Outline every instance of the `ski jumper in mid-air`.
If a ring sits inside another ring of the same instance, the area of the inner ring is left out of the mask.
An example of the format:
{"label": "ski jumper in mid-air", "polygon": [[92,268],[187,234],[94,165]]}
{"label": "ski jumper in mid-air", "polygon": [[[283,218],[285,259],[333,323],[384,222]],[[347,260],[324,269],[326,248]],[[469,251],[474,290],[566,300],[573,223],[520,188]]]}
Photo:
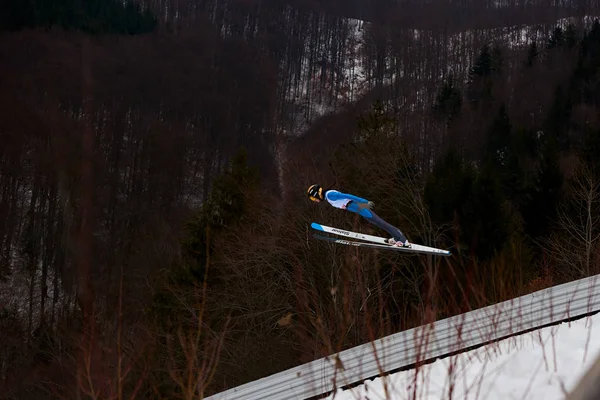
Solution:
{"label": "ski jumper in mid-air", "polygon": [[309,187],[307,193],[310,200],[317,203],[326,200],[334,207],[352,212],[358,214],[363,217],[372,224],[388,232],[393,237],[385,240],[388,243],[400,247],[411,247],[411,245],[400,230],[386,222],[372,211],[373,202],[353,195],[340,192],[336,190],[325,190],[320,186],[315,184]]}

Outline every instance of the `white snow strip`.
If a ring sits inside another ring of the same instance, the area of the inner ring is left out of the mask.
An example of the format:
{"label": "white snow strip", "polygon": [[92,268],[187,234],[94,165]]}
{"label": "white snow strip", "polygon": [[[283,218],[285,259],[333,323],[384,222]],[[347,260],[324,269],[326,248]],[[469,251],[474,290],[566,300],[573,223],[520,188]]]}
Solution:
{"label": "white snow strip", "polygon": [[593,316],[559,324],[507,339],[454,356],[445,358],[419,368],[396,373],[389,376],[368,381],[364,384],[348,390],[340,390],[329,396],[327,400],[388,399],[392,400],[407,399],[413,400],[466,399],[506,400],[511,399],[543,400],[564,399],[567,392],[571,392],[585,372],[600,354],[600,313]]}

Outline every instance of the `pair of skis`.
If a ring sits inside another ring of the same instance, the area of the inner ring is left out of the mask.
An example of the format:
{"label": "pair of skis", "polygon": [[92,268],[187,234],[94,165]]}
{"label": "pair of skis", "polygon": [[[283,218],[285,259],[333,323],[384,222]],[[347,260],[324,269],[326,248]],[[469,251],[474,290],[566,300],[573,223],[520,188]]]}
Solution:
{"label": "pair of skis", "polygon": [[315,234],[313,236],[318,239],[346,245],[388,249],[410,253],[417,253],[443,256],[447,256],[451,255],[450,251],[440,249],[416,244],[411,244],[411,247],[402,247],[396,246],[386,243],[385,238],[377,236],[368,235],[350,231],[348,231],[319,224],[314,222],[310,224],[312,228],[318,231],[334,234],[348,238],[357,239],[362,241],[347,240]]}

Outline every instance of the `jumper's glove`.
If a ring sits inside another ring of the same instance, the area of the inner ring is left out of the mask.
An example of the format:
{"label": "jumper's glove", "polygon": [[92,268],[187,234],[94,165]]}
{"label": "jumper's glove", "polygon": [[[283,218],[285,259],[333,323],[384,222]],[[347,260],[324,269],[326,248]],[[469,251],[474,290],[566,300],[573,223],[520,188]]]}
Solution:
{"label": "jumper's glove", "polygon": [[366,208],[371,210],[374,205],[375,204],[371,201],[368,201],[368,203],[358,203],[358,205],[359,209],[363,209]]}

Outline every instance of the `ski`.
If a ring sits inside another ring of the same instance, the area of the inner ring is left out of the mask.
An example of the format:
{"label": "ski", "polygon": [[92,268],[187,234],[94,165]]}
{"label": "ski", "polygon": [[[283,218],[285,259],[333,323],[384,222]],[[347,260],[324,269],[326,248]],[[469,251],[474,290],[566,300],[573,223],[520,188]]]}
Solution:
{"label": "ski", "polygon": [[319,235],[320,234],[313,234],[314,237],[320,240],[329,241],[340,244],[359,247],[361,246],[365,247],[378,248],[403,252],[412,253],[428,254],[432,255],[449,256],[451,252],[443,250],[414,244],[409,247],[400,247],[387,244],[384,245],[370,242],[364,242],[341,239]]}
{"label": "ski", "polygon": [[312,228],[319,231],[330,233],[351,238],[363,240],[375,243],[382,244],[389,246],[391,245],[385,242],[385,238],[382,237],[369,235],[356,232],[348,231],[319,224],[312,222],[311,225]]}
{"label": "ski", "polygon": [[311,227],[316,230],[330,233],[361,240],[365,240],[366,242],[339,239],[315,234],[313,236],[318,239],[322,240],[331,241],[339,244],[377,248],[381,248],[406,252],[411,253],[429,254],[434,255],[447,256],[451,255],[450,251],[440,249],[416,244],[411,244],[411,247],[402,247],[390,245],[385,242],[385,238],[376,236],[368,235],[350,231],[347,231],[318,224],[312,222]]}

